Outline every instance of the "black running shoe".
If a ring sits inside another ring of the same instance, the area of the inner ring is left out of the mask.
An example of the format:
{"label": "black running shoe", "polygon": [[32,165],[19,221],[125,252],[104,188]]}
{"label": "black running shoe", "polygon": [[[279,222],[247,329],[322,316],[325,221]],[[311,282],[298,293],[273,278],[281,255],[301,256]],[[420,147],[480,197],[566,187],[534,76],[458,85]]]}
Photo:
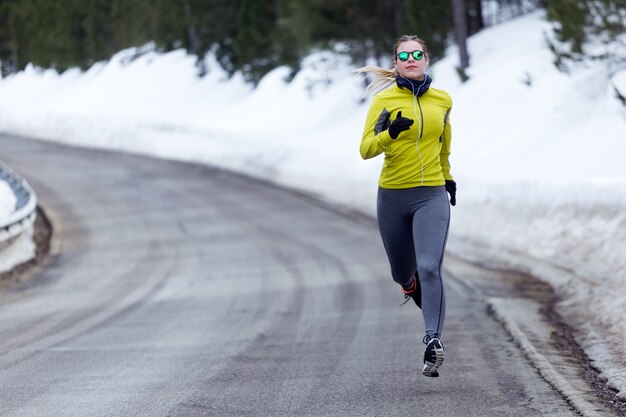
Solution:
{"label": "black running shoe", "polygon": [[441,367],[444,361],[444,346],[440,339],[436,337],[432,338],[427,335],[424,339],[425,344],[427,342],[424,355],[424,365],[422,374],[427,377],[438,377],[439,375],[438,369]]}
{"label": "black running shoe", "polygon": [[421,308],[421,287],[419,281],[418,273],[416,272],[414,276],[414,280],[413,283],[412,288],[408,289],[402,288],[402,292],[404,293],[405,301],[402,305],[406,303],[411,297],[420,310]]}

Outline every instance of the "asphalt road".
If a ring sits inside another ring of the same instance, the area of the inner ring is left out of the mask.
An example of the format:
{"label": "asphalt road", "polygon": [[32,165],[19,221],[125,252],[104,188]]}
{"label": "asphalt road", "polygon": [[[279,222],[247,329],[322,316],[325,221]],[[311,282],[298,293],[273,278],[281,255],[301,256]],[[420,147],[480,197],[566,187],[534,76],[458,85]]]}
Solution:
{"label": "asphalt road", "polygon": [[446,273],[448,308],[444,338],[447,356],[440,378],[425,378],[420,374],[423,349],[421,315],[412,302],[400,307],[403,297],[391,279],[375,222],[361,216],[339,214],[301,196],[258,181],[210,168],[94,150],[72,148],[0,136],[0,157],[29,180],[41,202],[57,222],[57,249],[43,269],[21,286],[0,294],[0,416],[40,417],[45,416],[247,416],[574,416],[568,405],[525,360],[501,326],[488,316],[482,298],[467,293],[459,278]]}

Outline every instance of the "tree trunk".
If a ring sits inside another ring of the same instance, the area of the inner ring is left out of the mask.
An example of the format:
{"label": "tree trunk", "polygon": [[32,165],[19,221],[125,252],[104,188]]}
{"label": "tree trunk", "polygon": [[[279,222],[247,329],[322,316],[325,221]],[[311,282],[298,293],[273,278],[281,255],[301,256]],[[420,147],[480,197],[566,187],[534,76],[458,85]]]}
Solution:
{"label": "tree trunk", "polygon": [[466,14],[465,7],[465,0],[452,0],[453,18],[455,29],[455,38],[459,51],[460,61],[460,65],[459,69],[462,71],[469,67],[469,59],[466,42],[467,34]]}
{"label": "tree trunk", "polygon": [[189,41],[189,46],[192,52],[197,57],[196,66],[198,69],[198,76],[202,77],[206,75],[208,71],[205,64],[203,52],[201,48],[201,43],[195,27],[191,7],[188,1],[184,0],[182,4],[187,24],[187,34]]}
{"label": "tree trunk", "polygon": [[484,23],[482,11],[482,0],[474,0],[474,5],[476,14],[475,21],[477,32],[483,29],[484,27]]}
{"label": "tree trunk", "polygon": [[392,2],[394,10],[393,9],[394,23],[394,28],[396,35],[394,36],[398,37],[402,35],[403,25],[403,21],[404,7],[403,0],[396,0]]}

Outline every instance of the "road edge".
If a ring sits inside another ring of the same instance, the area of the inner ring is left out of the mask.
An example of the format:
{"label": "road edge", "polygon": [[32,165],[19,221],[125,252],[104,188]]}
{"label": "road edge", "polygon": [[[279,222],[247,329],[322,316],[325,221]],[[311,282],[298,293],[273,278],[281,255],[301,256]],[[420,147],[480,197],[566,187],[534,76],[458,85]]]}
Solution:
{"label": "road edge", "polygon": [[513,315],[508,313],[506,306],[507,299],[501,298],[488,298],[486,301],[490,312],[496,320],[500,322],[512,337],[522,352],[532,364],[541,374],[543,378],[562,394],[573,407],[582,415],[586,417],[599,417],[602,415],[597,413],[594,406],[582,397],[580,392],[571,385],[559,372],[555,370],[550,361],[536,349],[534,345],[520,328],[517,323]]}
{"label": "road edge", "polygon": [[0,293],[15,287],[28,283],[36,274],[42,270],[52,257],[60,253],[60,231],[61,227],[53,212],[38,203],[36,209],[37,214],[36,219],[33,225],[33,238],[35,245],[35,256],[29,260],[21,263],[6,271],[0,273]]}

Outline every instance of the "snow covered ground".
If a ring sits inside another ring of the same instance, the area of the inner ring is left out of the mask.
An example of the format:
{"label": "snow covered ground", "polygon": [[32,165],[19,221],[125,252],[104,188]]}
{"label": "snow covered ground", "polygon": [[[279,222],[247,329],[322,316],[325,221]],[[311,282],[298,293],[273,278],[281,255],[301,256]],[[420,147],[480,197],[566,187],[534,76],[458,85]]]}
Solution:
{"label": "snow covered ground", "polygon": [[6,218],[15,210],[16,198],[12,190],[8,184],[4,181],[0,180],[0,219]]}
{"label": "snow covered ground", "polygon": [[[509,266],[530,272],[552,284],[563,301],[557,306],[563,316],[580,330],[578,340],[612,385],[626,399],[626,163],[626,109],[615,96],[611,83],[626,91],[626,72],[611,75],[597,65],[582,66],[570,76],[557,72],[543,38],[549,27],[538,12],[478,33],[469,40],[471,60],[470,80],[461,85],[454,69],[457,62],[455,48],[450,48],[446,58],[431,67],[433,86],[447,90],[455,101],[452,114],[453,138],[451,164],[459,190],[453,216],[449,247],[450,251],[488,264]],[[72,144],[124,150],[175,159],[205,163],[245,172],[316,194],[322,198],[374,214],[377,179],[383,158],[361,161],[358,149],[369,99],[361,103],[363,86],[346,62],[329,53],[312,54],[291,84],[283,82],[288,70],[280,67],[266,76],[255,91],[238,76],[229,79],[209,57],[210,74],[202,79],[195,77],[194,60],[181,50],[162,55],[150,51],[134,59],[135,51],[120,52],[108,63],[97,64],[85,73],[73,69],[60,75],[30,67],[16,75],[0,80],[0,131]]]}
{"label": "snow covered ground", "polygon": [[[32,227],[12,242],[10,246],[5,246],[0,241],[0,273],[11,269],[15,266],[27,261],[35,256],[35,246],[32,237]],[[0,220],[7,218],[11,213],[15,212],[16,198],[10,186],[4,181],[0,180]]]}

